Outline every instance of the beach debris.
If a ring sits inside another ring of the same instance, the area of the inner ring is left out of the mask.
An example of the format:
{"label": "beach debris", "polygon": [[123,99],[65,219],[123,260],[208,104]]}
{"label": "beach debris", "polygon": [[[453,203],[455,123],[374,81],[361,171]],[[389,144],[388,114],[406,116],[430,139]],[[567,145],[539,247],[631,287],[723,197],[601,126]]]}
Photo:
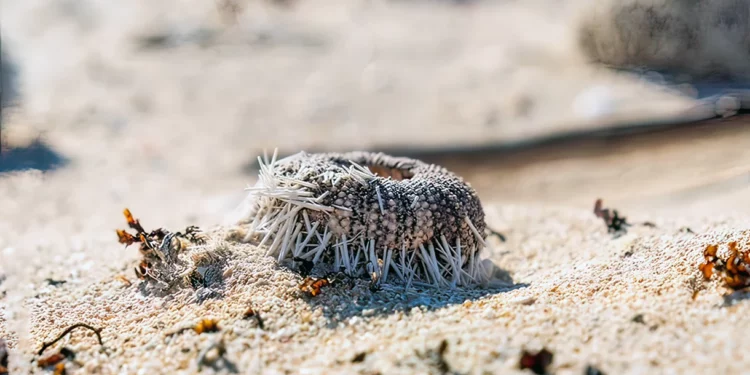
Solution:
{"label": "beach debris", "polygon": [[132,283],[126,276],[122,275],[117,275],[116,277],[115,275],[115,279],[123,284],[125,285],[123,286],[129,287],[133,284]]}
{"label": "beach debris", "polygon": [[[356,278],[345,272],[343,266],[339,272],[328,272],[323,278],[310,276],[305,277],[299,287],[303,291],[314,297],[322,293],[322,288],[336,284],[337,285],[342,283],[347,285],[350,290],[356,285]],[[380,276],[374,271],[372,272],[376,274],[376,276],[370,275],[370,286],[374,288],[373,281],[377,285],[379,279],[372,279]]]}
{"label": "beach debris", "polygon": [[65,280],[57,280],[50,278],[48,278],[44,280],[46,281],[48,285],[53,286],[58,286],[67,283],[67,281]]}
{"label": "beach debris", "polygon": [[219,371],[222,367],[231,373],[238,373],[238,370],[235,364],[226,358],[227,351],[225,341],[223,336],[220,336],[200,352],[196,361],[198,371],[202,371],[204,366],[210,367],[215,371]]}
{"label": "beach debris", "polygon": [[5,338],[0,338],[0,375],[8,375],[9,371],[8,368],[9,364],[8,362],[9,352]]}
{"label": "beach debris", "polygon": [[37,353],[40,358],[36,362],[38,367],[51,369],[54,375],[65,375],[67,372],[66,362],[75,361],[76,353],[71,349],[67,347],[63,347],[56,351],[44,357],[41,357],[44,352],[47,349],[77,328],[85,328],[91,330],[96,334],[99,345],[103,347],[103,342],[100,334],[102,329],[97,329],[87,324],[79,323],[71,326],[61,333],[57,338],[52,341],[43,343],[42,347]]}
{"label": "beach debris", "polygon": [[151,263],[145,260],[142,260],[134,270],[135,273],[137,278],[141,280],[146,280],[149,276],[149,272],[152,268],[152,267]]}
{"label": "beach debris", "polygon": [[588,365],[584,371],[584,375],[606,375],[603,371],[592,365]]}
{"label": "beach debris", "polygon": [[207,318],[209,319],[203,319],[198,322],[192,329],[198,334],[207,333],[218,332],[220,329],[218,325],[218,320]]}
{"label": "beach debris", "polygon": [[314,297],[320,294],[323,287],[330,285],[329,279],[325,278],[318,278],[307,276],[299,286],[300,290],[309,293],[313,297]]}
{"label": "beach debris", "polygon": [[101,335],[102,328],[95,328],[85,323],[77,323],[70,326],[63,331],[58,337],[53,340],[49,342],[43,342],[41,349],[36,354],[41,356],[44,351],[48,348],[56,343],[71,332],[77,328],[84,328],[94,332],[97,338],[98,342],[100,346],[104,346]]}
{"label": "beach debris", "polygon": [[187,331],[194,331],[196,334],[220,332],[219,321],[212,318],[204,318],[199,320],[196,324],[180,328],[166,335],[168,337],[176,335],[181,334]]}
{"label": "beach debris", "polygon": [[123,212],[129,227],[135,230],[135,235],[123,230],[116,230],[119,242],[128,246],[135,243],[140,243],[139,251],[143,257],[134,269],[136,277],[143,281],[142,287],[151,288],[161,291],[168,291],[176,287],[191,287],[196,290],[196,300],[202,302],[207,299],[222,296],[221,290],[224,282],[223,276],[227,258],[230,254],[227,247],[219,244],[209,245],[210,237],[196,226],[189,226],[182,232],[172,232],[162,227],[148,232],[144,229],[139,220],[134,218],[130,210],[126,208]]}
{"label": "beach debris", "polygon": [[41,358],[37,361],[37,365],[41,368],[58,365],[57,364],[62,361],[65,360],[65,356],[62,353],[58,352],[43,358]]}
{"label": "beach debris", "polygon": [[310,275],[310,273],[314,267],[314,262],[310,260],[298,257],[294,257],[293,260],[302,264],[298,267],[298,271],[302,277],[306,277]]}
{"label": "beach debris", "polygon": [[59,351],[49,355],[49,356],[37,360],[37,365],[41,368],[54,367],[54,373],[65,373],[65,364],[63,361],[67,360],[74,361],[76,355],[74,351],[66,347],[62,347]]}
{"label": "beach debris", "polygon": [[371,272],[370,275],[370,281],[368,287],[369,291],[373,293],[379,292],[382,288],[380,281],[380,275],[376,272]]}
{"label": "beach debris", "polygon": [[603,204],[602,199],[595,200],[594,213],[597,217],[602,219],[607,227],[609,233],[613,233],[617,236],[627,232],[627,227],[631,226],[624,217],[619,216],[618,210],[611,210],[607,208],[603,208]]}
{"label": "beach debris", "polygon": [[[648,326],[648,325],[643,314],[636,314],[631,320],[632,322]],[[658,328],[658,324],[656,324],[649,326],[649,331],[654,331]]]}
{"label": "beach debris", "polygon": [[694,300],[698,297],[699,293],[705,288],[705,284],[700,281],[704,278],[701,276],[692,275],[686,282],[687,286],[691,292],[691,299]]}
{"label": "beach debris", "polygon": [[257,316],[257,312],[251,307],[248,307],[243,314],[243,319],[247,319],[254,318]]}
{"label": "beach debris", "polygon": [[486,231],[487,231],[489,235],[497,237],[501,242],[506,242],[507,239],[505,235],[500,232],[497,231],[488,227],[487,227]]}
{"label": "beach debris", "polygon": [[710,280],[713,275],[715,267],[723,267],[723,261],[717,257],[718,246],[710,244],[704,249],[704,257],[705,263],[700,264],[698,268],[702,273],[705,280]]}
{"label": "beach debris", "polygon": [[64,362],[62,362],[55,365],[53,373],[53,375],[66,375],[67,373],[66,366]]}
{"label": "beach debris", "polygon": [[351,361],[353,363],[360,363],[364,361],[367,355],[367,353],[365,352],[360,352],[354,356]]}
{"label": "beach debris", "polygon": [[519,361],[519,366],[520,370],[527,369],[531,370],[534,374],[541,375],[549,374],[548,369],[552,362],[555,355],[544,347],[541,350],[535,353],[524,350],[523,351]]}
{"label": "beach debris", "polygon": [[433,349],[429,349],[424,353],[416,353],[417,357],[418,357],[429,362],[429,364],[437,369],[439,374],[445,375],[450,374],[457,374],[452,369],[450,365],[445,358],[445,354],[448,348],[448,341],[444,338],[440,343],[438,347]]}
{"label": "beach debris", "polygon": [[698,268],[706,281],[710,281],[714,274],[719,274],[720,278],[724,281],[725,286],[733,290],[739,290],[750,286],[750,252],[747,250],[739,250],[737,241],[727,243],[728,255],[725,260],[718,256],[718,245],[712,244],[707,245],[704,251],[704,256],[705,262],[700,264]]}
{"label": "beach debris", "polygon": [[203,231],[197,226],[191,225],[186,228],[183,236],[191,243],[202,245],[206,244],[210,241],[210,237]]}
{"label": "beach debris", "polygon": [[119,242],[128,246],[137,243],[141,243],[139,250],[145,257],[153,256],[163,261],[168,261],[193,244],[204,244],[208,241],[209,237],[199,228],[195,226],[188,226],[183,233],[179,232],[172,233],[164,228],[159,228],[154,230],[149,233],[142,227],[139,220],[134,218],[130,210],[126,208],[123,213],[130,228],[136,231],[135,235],[129,233],[124,230],[118,229],[116,231]]}
{"label": "beach debris", "polygon": [[354,288],[356,284],[356,279],[352,276],[345,272],[343,267],[337,272],[331,272],[327,273],[325,277],[329,282],[329,284],[338,284],[342,283],[346,285],[350,290]]}
{"label": "beach debris", "polygon": [[262,318],[258,312],[251,307],[247,307],[249,308],[244,312],[243,317],[244,320],[254,319],[260,329],[265,329],[264,326],[264,322]]}

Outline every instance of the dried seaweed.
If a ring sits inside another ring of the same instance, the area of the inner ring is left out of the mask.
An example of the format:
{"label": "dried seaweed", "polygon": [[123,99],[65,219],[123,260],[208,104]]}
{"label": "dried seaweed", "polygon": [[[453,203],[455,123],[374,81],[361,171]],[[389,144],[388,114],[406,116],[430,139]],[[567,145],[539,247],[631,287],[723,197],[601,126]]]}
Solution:
{"label": "dried seaweed", "polygon": [[367,353],[365,352],[360,352],[353,357],[351,361],[353,363],[360,363],[364,361],[367,355]]}
{"label": "dried seaweed", "polygon": [[375,293],[381,291],[382,289],[381,281],[379,273],[375,272],[370,273],[370,281],[368,285],[368,289],[369,289],[371,293]]}
{"label": "dried seaweed", "polygon": [[62,368],[62,371],[64,371],[64,363],[60,363],[66,360],[74,360],[76,355],[74,351],[66,347],[62,347],[59,351],[52,354],[46,357],[37,360],[37,365],[42,368],[53,366],[55,367],[55,371],[58,371],[58,368]]}
{"label": "dried seaweed", "polygon": [[309,293],[313,297],[317,296],[322,293],[322,288],[331,284],[327,278],[316,278],[307,276],[299,286],[300,290]]}
{"label": "dried seaweed", "polygon": [[588,365],[585,370],[584,373],[584,375],[605,375],[605,373],[601,370],[591,365]]}
{"label": "dried seaweed", "polygon": [[167,338],[176,335],[181,334],[187,331],[193,331],[197,334],[208,333],[213,333],[218,332],[221,330],[218,324],[219,322],[218,320],[210,318],[204,318],[197,323],[191,326],[183,327],[172,332],[166,334]]}
{"label": "dried seaweed", "polygon": [[94,332],[97,338],[99,345],[104,346],[101,335],[102,328],[95,328],[87,324],[83,323],[77,323],[65,329],[58,337],[53,340],[49,342],[44,342],[41,348],[36,355],[41,355],[46,349],[53,345],[75,329],[78,328],[85,328]]}
{"label": "dried seaweed", "polygon": [[130,287],[132,284],[132,283],[126,276],[122,275],[117,275],[116,277],[115,275],[115,280],[119,281],[120,282],[126,287]]}
{"label": "dried seaweed", "polygon": [[60,362],[62,363],[58,363],[54,368],[53,375],[66,375],[67,373],[66,367],[64,362]]}
{"label": "dried seaweed", "polygon": [[196,291],[197,300],[201,302],[210,297],[216,297],[221,295],[220,289],[223,284],[222,271],[225,255],[220,249],[214,249],[194,251],[200,245],[206,244],[210,239],[201,229],[195,226],[189,226],[182,232],[172,232],[164,228],[158,228],[149,232],[144,229],[139,220],[134,218],[130,210],[126,208],[124,214],[129,227],[135,230],[134,235],[118,228],[117,233],[119,241],[127,246],[138,243],[142,258],[134,270],[137,277],[145,282],[140,285],[142,292],[156,290],[161,292],[168,291],[175,287],[193,287]]}
{"label": "dried seaweed", "polygon": [[725,260],[718,256],[718,245],[710,244],[704,249],[704,262],[697,267],[706,281],[711,280],[714,275],[718,274],[720,279],[724,281],[725,286],[733,290],[739,290],[750,286],[750,251],[744,249],[740,251],[737,242],[731,242],[727,244],[729,252]]}
{"label": "dried seaweed", "polygon": [[249,307],[245,312],[243,315],[243,320],[253,319],[255,320],[257,324],[259,329],[264,329],[264,322],[260,314],[251,307]]}
{"label": "dried seaweed", "polygon": [[627,222],[626,218],[620,216],[617,210],[611,210],[603,207],[602,199],[597,199],[594,208],[594,213],[597,217],[602,219],[607,227],[608,233],[612,233],[617,236],[627,232],[627,227],[631,226],[631,224]]}
{"label": "dried seaweed", "polygon": [[552,362],[554,357],[554,354],[543,347],[540,351],[533,353],[524,350],[519,361],[519,369],[528,369],[538,375],[544,375],[549,374],[548,369]]}
{"label": "dried seaweed", "polygon": [[209,366],[216,372],[220,371],[222,367],[230,373],[237,373],[239,372],[235,364],[225,357],[227,353],[225,342],[223,337],[220,337],[210,344],[199,353],[197,360],[197,365],[198,371],[202,371],[204,366]]}
{"label": "dried seaweed", "polygon": [[313,261],[297,257],[292,258],[295,262],[299,262],[300,264],[298,268],[298,272],[304,277],[310,276],[310,272],[311,272],[315,265]]}
{"label": "dried seaweed", "polygon": [[507,239],[505,235],[502,233],[488,227],[486,230],[489,235],[497,237],[501,242],[506,242]]}
{"label": "dried seaweed", "polygon": [[218,332],[220,329],[218,325],[218,321],[214,319],[203,319],[192,328],[197,334]]}
{"label": "dried seaweed", "polygon": [[5,339],[0,338],[0,375],[8,375],[9,372],[8,367],[8,358],[9,354],[7,346]]}
{"label": "dried seaweed", "polygon": [[448,348],[448,344],[447,340],[443,339],[440,343],[438,347],[434,349],[429,349],[424,353],[416,353],[418,357],[427,361],[434,367],[437,369],[437,373],[443,375],[454,374],[458,374],[456,371],[455,372],[445,358],[445,354]]}

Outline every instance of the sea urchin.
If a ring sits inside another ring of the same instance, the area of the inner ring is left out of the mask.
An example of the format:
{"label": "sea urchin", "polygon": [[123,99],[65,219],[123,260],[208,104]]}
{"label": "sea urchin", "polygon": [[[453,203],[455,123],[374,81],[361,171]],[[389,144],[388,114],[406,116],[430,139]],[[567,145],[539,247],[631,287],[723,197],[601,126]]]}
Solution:
{"label": "sea urchin", "polygon": [[260,166],[259,179],[246,200],[241,223],[250,227],[246,240],[254,239],[279,261],[300,260],[317,264],[322,261],[331,265],[335,271],[342,270],[352,276],[374,274],[382,283],[393,275],[408,285],[430,285],[438,287],[450,287],[480,284],[487,281],[490,272],[479,256],[485,245],[485,230],[484,213],[476,192],[459,177],[441,167],[412,159],[365,152],[309,154],[302,152],[280,160],[259,158]]}

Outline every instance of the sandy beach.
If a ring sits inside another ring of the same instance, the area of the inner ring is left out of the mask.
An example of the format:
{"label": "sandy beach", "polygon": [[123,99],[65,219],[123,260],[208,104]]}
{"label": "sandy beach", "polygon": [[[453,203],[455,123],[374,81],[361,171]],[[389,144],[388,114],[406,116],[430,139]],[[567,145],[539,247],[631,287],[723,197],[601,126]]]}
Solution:
{"label": "sandy beach", "polygon": [[[729,2],[737,17],[724,31],[706,18],[675,7],[674,17],[699,33],[686,55],[664,53],[674,40],[661,33],[661,54],[633,55],[613,40],[628,40],[608,17],[622,10],[608,2],[379,1],[281,2],[134,1],[117,5],[95,0],[51,4],[40,1],[2,1],[3,107],[0,162],[0,334],[8,343],[10,375],[54,372],[38,365],[38,350],[72,324],[84,323],[101,330],[102,346],[92,331],[79,328],[45,351],[45,356],[66,347],[76,356],[62,360],[68,374],[191,374],[195,373],[304,374],[530,374],[518,366],[523,351],[548,350],[554,354],[549,374],[648,374],[746,373],[749,363],[742,345],[750,323],[747,293],[729,289],[717,275],[705,282],[699,268],[707,245],[716,245],[723,258],[731,241],[750,251],[750,121],[744,113],[749,95],[740,78],[750,70],[731,37],[750,17],[742,2]],[[454,289],[407,288],[394,282],[373,293],[365,279],[332,284],[315,298],[299,289],[304,277],[265,256],[265,248],[239,242],[230,216],[257,178],[256,157],[277,148],[283,156],[301,151],[383,150],[441,165],[470,182],[482,200],[488,227],[505,234],[506,242],[490,236],[485,256],[494,263],[501,286]],[[161,227],[174,231],[197,224],[211,239],[203,248],[223,254],[221,296],[200,301],[192,287],[166,293],[150,293],[133,272],[141,260],[137,245],[120,245],[115,230],[127,228],[124,209],[128,207],[148,231]],[[634,225],[615,237],[592,210],[599,197]],[[191,328],[204,319],[218,320],[218,332],[197,332]],[[701,2],[703,14],[718,16],[727,9]],[[655,68],[623,71],[610,66],[640,63]],[[708,81],[712,68],[731,76]],[[727,44],[704,47],[717,37]],[[662,68],[688,72],[681,75],[662,72]]]}

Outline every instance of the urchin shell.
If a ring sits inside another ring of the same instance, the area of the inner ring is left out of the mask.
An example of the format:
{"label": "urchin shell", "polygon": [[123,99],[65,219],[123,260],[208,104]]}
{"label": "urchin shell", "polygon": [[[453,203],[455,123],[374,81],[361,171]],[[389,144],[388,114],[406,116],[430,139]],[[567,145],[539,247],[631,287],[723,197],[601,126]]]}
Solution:
{"label": "urchin shell", "polygon": [[262,161],[258,183],[251,190],[243,223],[251,225],[248,237],[259,235],[260,245],[268,245],[268,253],[280,260],[299,258],[316,262],[330,258],[334,269],[344,268],[348,274],[356,275],[364,271],[379,273],[385,282],[392,269],[400,280],[410,283],[427,283],[437,286],[452,286],[478,283],[487,278],[478,255],[485,245],[484,212],[476,192],[458,176],[439,166],[408,158],[394,157],[385,154],[363,152],[308,154],[303,152],[281,160]]}

